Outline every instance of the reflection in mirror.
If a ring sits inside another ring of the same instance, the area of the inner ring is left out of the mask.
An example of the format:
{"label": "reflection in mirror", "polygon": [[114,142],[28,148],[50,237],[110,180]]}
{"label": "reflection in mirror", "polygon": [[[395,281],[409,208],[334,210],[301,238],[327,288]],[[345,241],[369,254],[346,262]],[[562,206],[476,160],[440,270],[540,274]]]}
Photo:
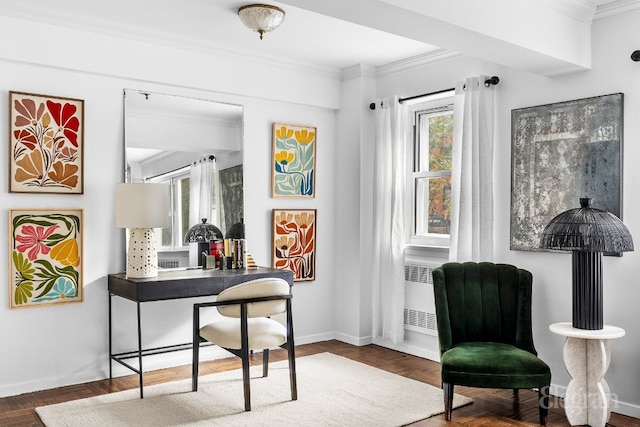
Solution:
{"label": "reflection in mirror", "polygon": [[171,211],[166,213],[171,217],[171,226],[158,231],[159,263],[161,268],[178,268],[198,265],[198,247],[185,242],[188,230],[205,219],[226,234],[234,225],[242,222],[244,217],[243,188],[243,106],[198,99],[125,89],[124,100],[125,182],[163,182],[169,184],[171,191]]}

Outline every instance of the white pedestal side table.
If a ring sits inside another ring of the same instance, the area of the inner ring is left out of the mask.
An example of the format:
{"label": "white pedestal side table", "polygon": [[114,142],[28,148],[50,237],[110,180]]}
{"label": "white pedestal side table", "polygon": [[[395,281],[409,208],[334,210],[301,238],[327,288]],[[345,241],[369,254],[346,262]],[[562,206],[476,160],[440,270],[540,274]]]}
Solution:
{"label": "white pedestal side table", "polygon": [[550,325],[550,331],[566,337],[563,355],[566,368],[571,378],[567,388],[564,400],[565,412],[570,425],[588,425],[592,427],[604,427],[610,416],[611,411],[610,390],[604,376],[609,366],[611,358],[609,340],[625,336],[625,330],[615,326],[606,325],[600,330],[586,330],[574,328],[571,322],[563,322]]}

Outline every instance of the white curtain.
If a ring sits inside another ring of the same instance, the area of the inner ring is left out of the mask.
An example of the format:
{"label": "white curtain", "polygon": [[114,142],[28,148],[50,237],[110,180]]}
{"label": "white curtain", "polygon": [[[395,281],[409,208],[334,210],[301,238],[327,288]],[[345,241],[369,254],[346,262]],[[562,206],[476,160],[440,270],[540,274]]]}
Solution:
{"label": "white curtain", "polygon": [[373,304],[373,340],[391,340],[394,344],[401,343],[404,338],[403,316],[405,292],[404,285],[405,200],[406,174],[406,153],[405,131],[406,110],[396,97],[379,100],[375,111],[376,131],[374,153],[373,214],[372,276]]}
{"label": "white curtain", "polygon": [[213,223],[215,226],[215,219],[211,218],[212,212],[211,212],[213,192],[213,179],[215,168],[215,159],[207,158],[193,163],[190,168],[190,177],[189,220],[190,227],[200,223],[203,218],[206,218],[208,223]]}
{"label": "white curtain", "polygon": [[467,261],[492,261],[494,248],[493,241],[493,159],[494,111],[493,88],[485,86],[486,76],[467,78],[465,82],[457,82],[454,106],[454,128],[451,209],[450,249],[449,260],[462,262]]}

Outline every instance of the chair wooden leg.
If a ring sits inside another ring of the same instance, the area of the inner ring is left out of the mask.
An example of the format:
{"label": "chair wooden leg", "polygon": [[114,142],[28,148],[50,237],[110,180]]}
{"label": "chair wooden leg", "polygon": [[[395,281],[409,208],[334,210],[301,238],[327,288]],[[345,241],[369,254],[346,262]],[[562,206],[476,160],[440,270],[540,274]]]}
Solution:
{"label": "chair wooden leg", "polygon": [[268,375],[269,352],[269,349],[263,349],[263,377],[267,377]]}
{"label": "chair wooden leg", "polygon": [[193,340],[192,347],[192,391],[197,391],[198,387],[199,363],[199,346],[200,342],[199,327],[199,307],[194,304],[193,315],[193,327],[192,336]]}
{"label": "chair wooden leg", "polygon": [[544,386],[539,389],[538,393],[539,403],[539,411],[540,425],[545,425],[547,424],[549,405],[549,386]]}
{"label": "chair wooden leg", "polygon": [[292,314],[291,307],[291,299],[286,299],[287,311],[287,341],[286,343],[288,356],[290,380],[291,395],[292,400],[297,400],[297,381],[296,377],[295,354],[295,349]]}
{"label": "chair wooden leg", "polygon": [[454,391],[454,384],[450,383],[443,383],[444,404],[445,410],[445,420],[450,422],[452,415],[452,407]]}
{"label": "chair wooden leg", "polygon": [[248,332],[247,309],[245,302],[241,306],[241,353],[243,377],[245,407],[245,411],[251,411],[250,381],[249,358]]}

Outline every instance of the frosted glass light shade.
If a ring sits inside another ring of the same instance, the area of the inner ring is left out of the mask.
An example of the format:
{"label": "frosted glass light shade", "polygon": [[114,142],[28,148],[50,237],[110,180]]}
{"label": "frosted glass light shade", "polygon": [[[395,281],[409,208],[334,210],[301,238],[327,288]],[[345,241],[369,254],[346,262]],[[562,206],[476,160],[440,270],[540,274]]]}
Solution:
{"label": "frosted glass light shade", "polygon": [[262,39],[265,32],[271,31],[278,27],[283,21],[286,13],[280,8],[275,6],[263,4],[252,4],[238,8],[238,14],[240,19],[246,27],[260,34],[260,39]]}
{"label": "frosted glass light shade", "polygon": [[117,226],[121,228],[129,228],[130,230],[127,258],[126,275],[130,278],[143,278],[156,277],[158,273],[157,246],[154,228],[165,227],[169,225],[169,187],[165,184],[135,183],[117,184],[115,195],[115,209]]}

